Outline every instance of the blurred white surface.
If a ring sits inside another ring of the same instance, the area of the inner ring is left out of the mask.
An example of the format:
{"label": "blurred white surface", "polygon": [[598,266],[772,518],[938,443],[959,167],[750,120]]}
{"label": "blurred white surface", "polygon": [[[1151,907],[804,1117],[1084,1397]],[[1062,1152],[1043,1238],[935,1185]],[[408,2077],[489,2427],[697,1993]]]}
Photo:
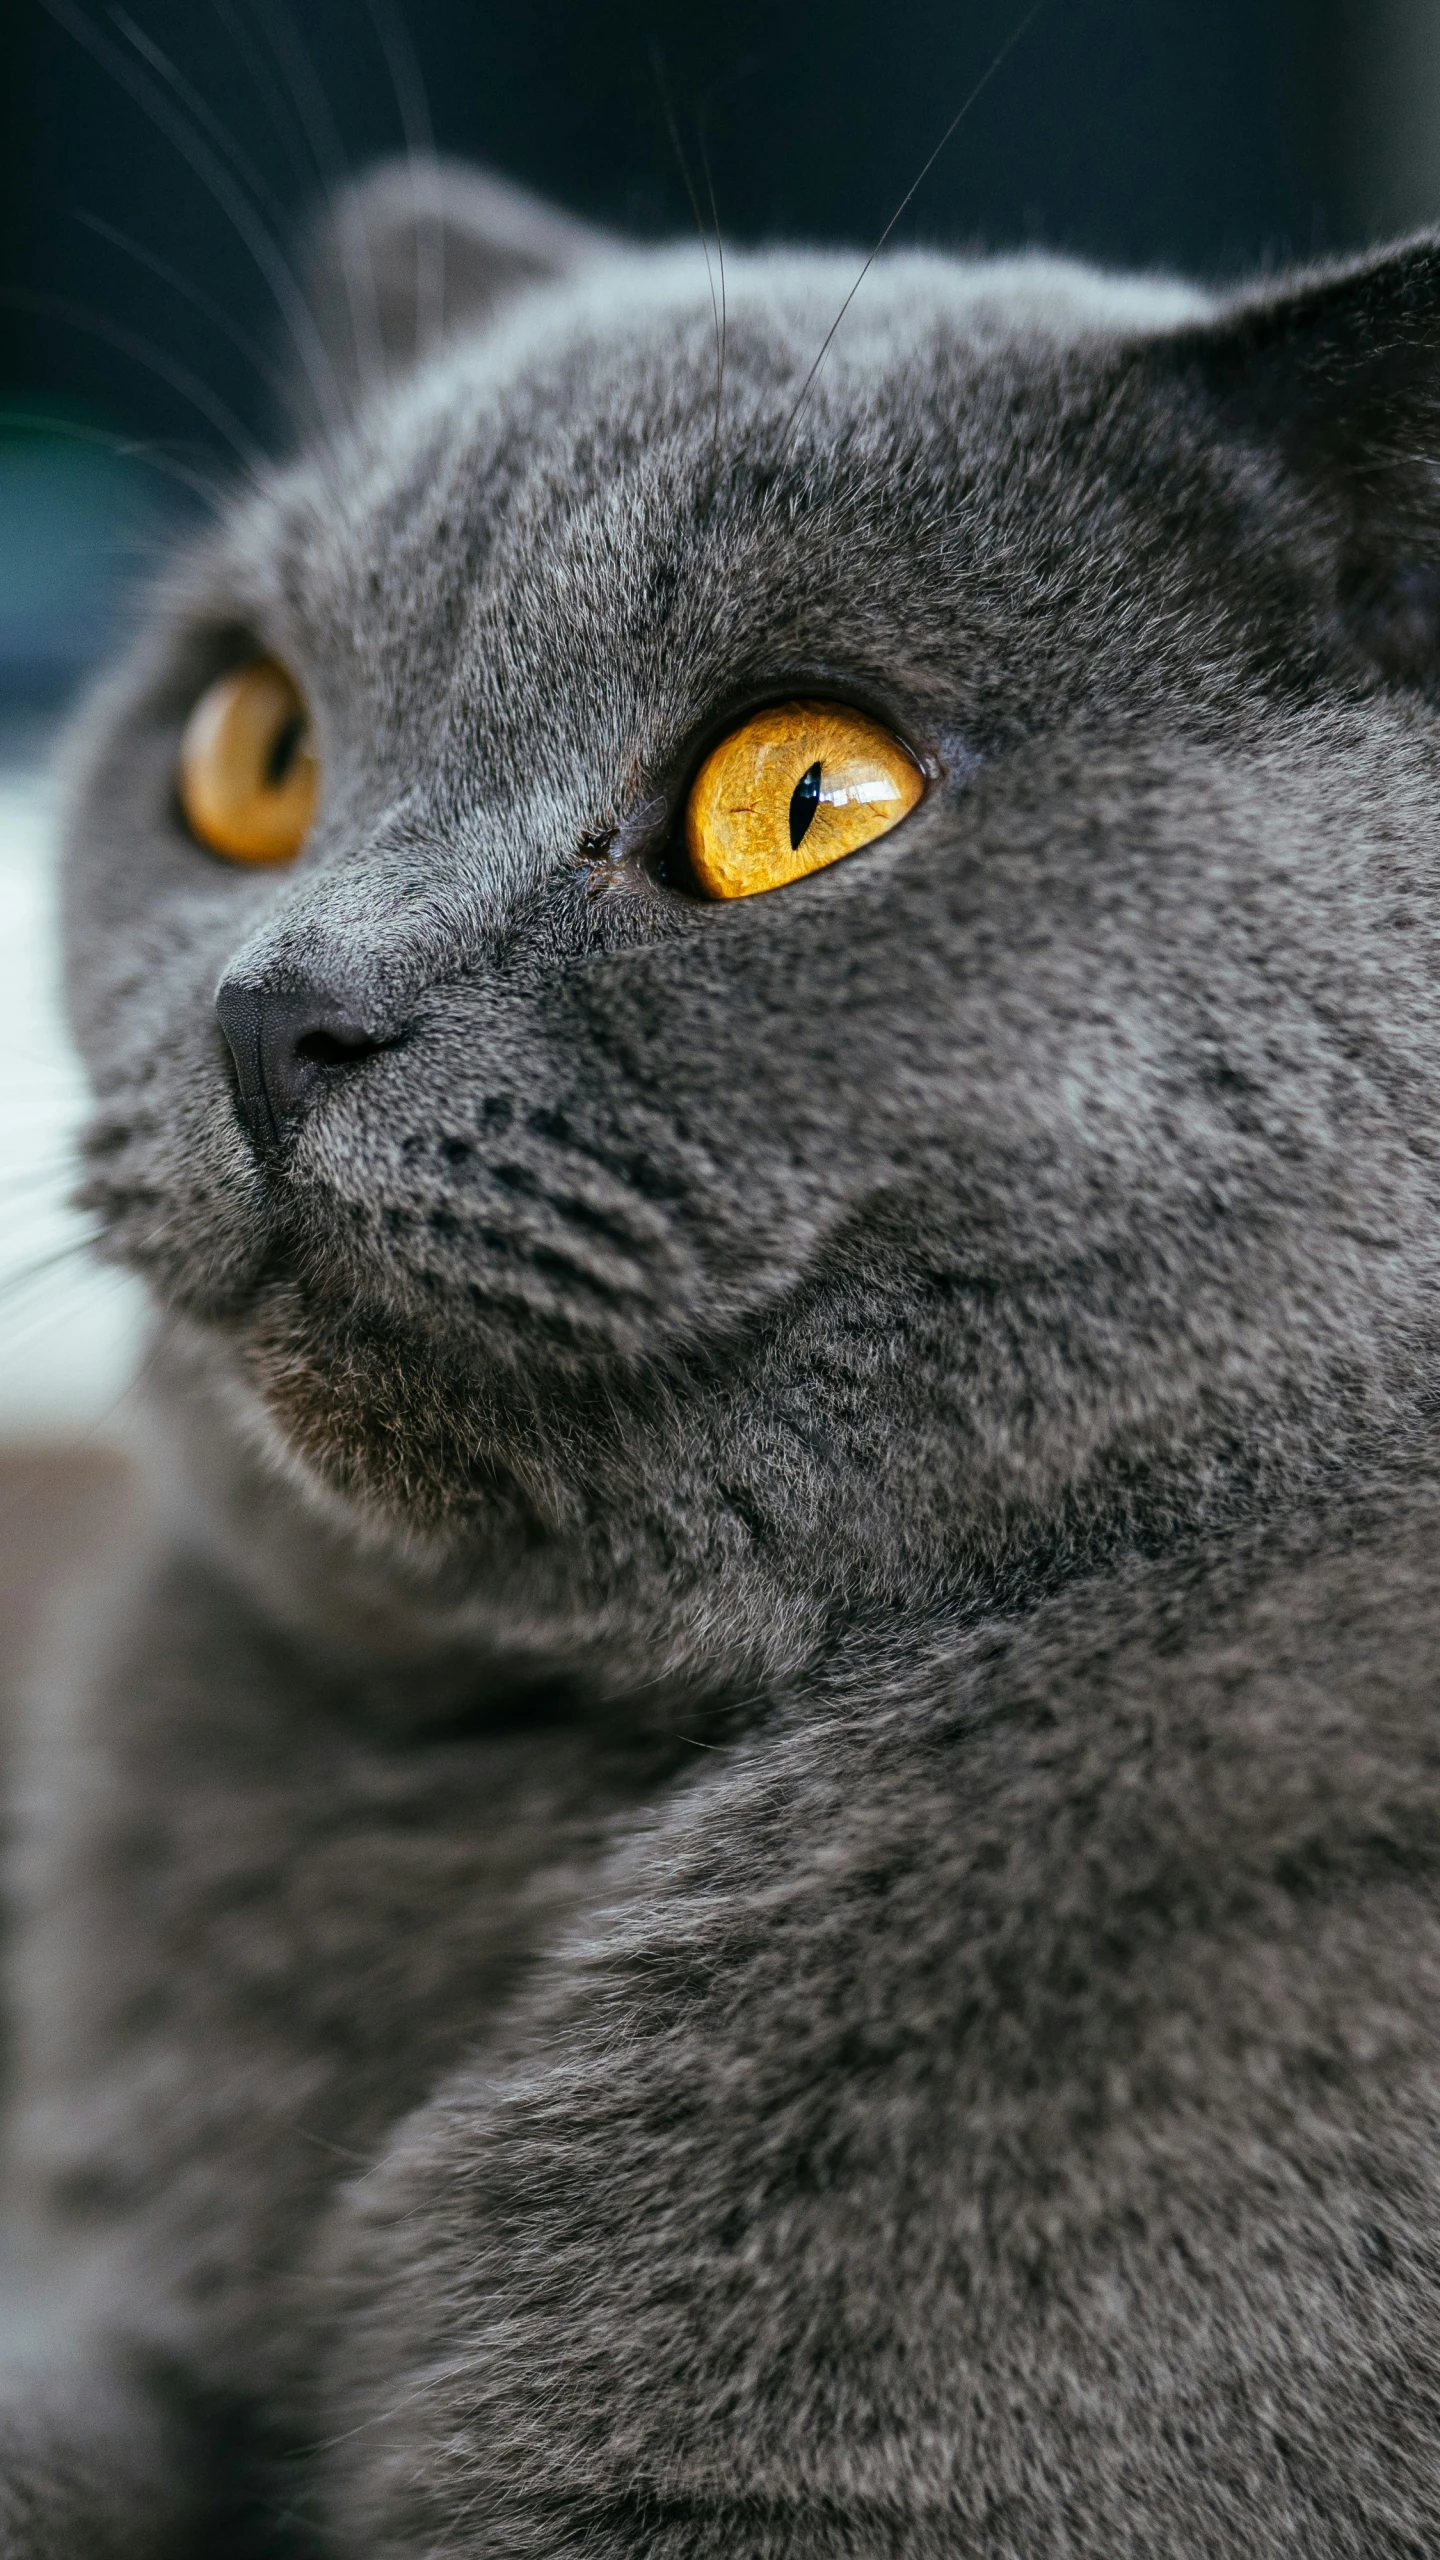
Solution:
{"label": "blurred white surface", "polygon": [[74,1176],[73,1135],[85,1107],[84,1085],[61,1021],[54,908],[54,785],[44,770],[0,763],[0,1440],[30,1442],[118,1435],[139,1354],[144,1304],[137,1284],[97,1263],[84,1251],[85,1223],[67,1203]]}

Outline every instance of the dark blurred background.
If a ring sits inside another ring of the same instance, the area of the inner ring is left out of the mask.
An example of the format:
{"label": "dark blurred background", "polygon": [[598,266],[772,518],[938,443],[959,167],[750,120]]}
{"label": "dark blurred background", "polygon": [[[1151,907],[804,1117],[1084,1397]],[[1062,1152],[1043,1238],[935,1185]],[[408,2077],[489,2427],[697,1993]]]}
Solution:
{"label": "dark blurred background", "polygon": [[[954,112],[1024,20],[1025,0],[532,0],[128,0],[0,0],[0,697],[53,697],[107,630],[104,596],[201,467],[274,420],[262,362],[282,341],[262,264],[328,175],[432,134],[442,150],[481,156],[592,217],[651,236],[694,226],[663,96],[702,191],[707,160],[726,236],[872,242]],[[1343,247],[1440,210],[1440,0],[1043,0],[903,217],[896,237],[1003,244],[1039,240],[1114,262],[1180,266],[1211,275]]]}

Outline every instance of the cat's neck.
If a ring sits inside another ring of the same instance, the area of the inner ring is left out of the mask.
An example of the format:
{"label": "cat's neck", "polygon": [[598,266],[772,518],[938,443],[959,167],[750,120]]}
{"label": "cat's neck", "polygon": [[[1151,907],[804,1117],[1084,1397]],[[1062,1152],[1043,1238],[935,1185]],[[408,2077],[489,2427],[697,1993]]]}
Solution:
{"label": "cat's neck", "polygon": [[954,1577],[919,1606],[890,1594],[835,1612],[795,1610],[782,1649],[680,1654],[638,1613],[627,1622],[623,1595],[598,1609],[579,1586],[566,1595],[564,1555],[539,1566],[517,1601],[513,1557],[488,1555],[483,1536],[449,1551],[367,1518],[301,1474],[233,1390],[202,1336],[167,1335],[146,1385],[144,1471],[154,1497],[154,1534],[165,1548],[189,1550],[250,1612],[312,1660],[317,1680],[406,1727],[469,1713],[593,1713],[641,1722],[651,1730],[729,1729],[798,1694],[814,1700],[878,1681],[892,1698],[996,1629],[1049,1610],[1072,1594],[1124,1611],[1160,1587],[1246,1585],[1294,1553],[1364,1539],[1367,1519],[1432,1501],[1440,1473],[1440,1431],[1425,1432],[1347,1472],[1344,1490],[1318,1500],[1313,1481],[1290,1500],[1237,1510],[1227,1519],[1179,1520],[1163,1552],[1143,1551],[1116,1524],[1085,1537],[1075,1523],[1039,1527],[1004,1562],[997,1552],[958,1559]]}

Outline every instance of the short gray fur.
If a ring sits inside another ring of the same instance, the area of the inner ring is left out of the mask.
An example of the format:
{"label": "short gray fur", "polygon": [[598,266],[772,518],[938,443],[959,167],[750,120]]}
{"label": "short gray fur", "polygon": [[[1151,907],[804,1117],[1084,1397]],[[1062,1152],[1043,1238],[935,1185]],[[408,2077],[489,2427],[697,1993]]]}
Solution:
{"label": "short gray fur", "polygon": [[[724,390],[699,254],[624,251],[461,171],[418,199],[383,172],[312,252],[332,352],[310,438],[175,568],[144,636],[79,733],[68,855],[69,1007],[96,1091],[86,1186],[111,1254],[149,1277],[159,1322],[145,1399],[155,1522],[129,1587],[37,1701],[24,1804],[20,2145],[32,2190],[83,2266],[67,2344],[6,2403],[0,2553],[502,2560],[1387,2560],[1440,2548],[1440,719],[1440,246],[1430,240],[1230,299],[1034,260],[881,259],[801,398],[855,263],[828,255],[729,258]],[[788,890],[708,907],[666,865],[688,777],[727,718],[793,691],[858,701],[914,744],[931,788],[892,836]],[[261,645],[290,662],[315,704],[327,785],[320,828],[292,872],[232,871],[189,841],[173,798],[178,731],[207,677]],[[263,992],[323,985],[387,1047],[331,1077],[277,1147],[249,1140],[214,1007],[221,981]],[[448,326],[446,347],[405,360],[409,273]],[[400,377],[338,420],[381,343]]]}

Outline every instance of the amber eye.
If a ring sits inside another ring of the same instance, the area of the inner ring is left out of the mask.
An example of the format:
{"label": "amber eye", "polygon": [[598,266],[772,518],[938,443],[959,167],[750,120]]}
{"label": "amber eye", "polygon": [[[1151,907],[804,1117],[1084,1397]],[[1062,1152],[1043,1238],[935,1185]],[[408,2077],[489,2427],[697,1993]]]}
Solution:
{"label": "amber eye", "polygon": [[217,679],[201,696],[188,718],[180,749],[178,786],[185,817],[196,837],[213,851],[237,863],[279,866],[298,855],[314,818],[319,778],[305,702],[289,673],[273,659],[259,658]]}
{"label": "amber eye", "polygon": [[913,758],[887,730],[859,711],[832,703],[796,701],[763,711],[744,722],[711,752],[694,782],[686,809],[686,843],[695,880],[712,899],[733,899],[776,888],[829,865],[888,831],[917,803],[924,779]]}

